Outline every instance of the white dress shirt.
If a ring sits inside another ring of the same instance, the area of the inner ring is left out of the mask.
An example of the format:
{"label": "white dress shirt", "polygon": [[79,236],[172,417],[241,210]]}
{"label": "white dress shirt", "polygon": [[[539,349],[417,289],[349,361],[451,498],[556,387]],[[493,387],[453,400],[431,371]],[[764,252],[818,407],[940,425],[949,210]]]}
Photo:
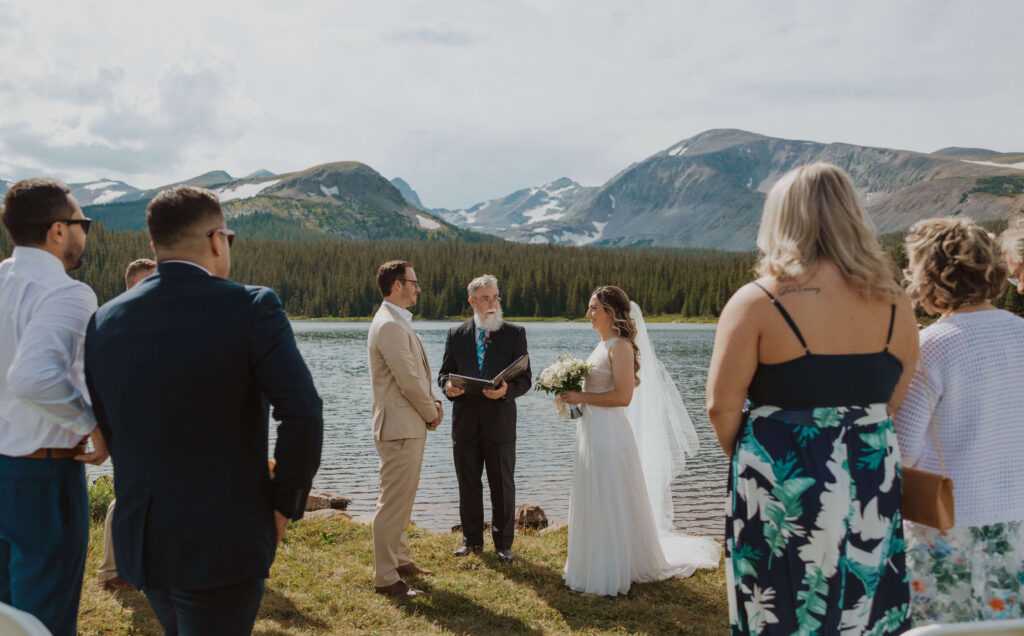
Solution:
{"label": "white dress shirt", "polygon": [[401,316],[412,329],[413,318],[413,314],[406,309],[398,306],[388,301],[383,300],[383,304],[388,306]]}
{"label": "white dress shirt", "polygon": [[44,250],[17,245],[10,258],[0,262],[0,409],[0,454],[14,457],[29,454],[41,448],[72,448],[96,426],[84,379],[83,346],[87,323],[97,308],[96,294],[88,286],[69,277],[60,259]]}

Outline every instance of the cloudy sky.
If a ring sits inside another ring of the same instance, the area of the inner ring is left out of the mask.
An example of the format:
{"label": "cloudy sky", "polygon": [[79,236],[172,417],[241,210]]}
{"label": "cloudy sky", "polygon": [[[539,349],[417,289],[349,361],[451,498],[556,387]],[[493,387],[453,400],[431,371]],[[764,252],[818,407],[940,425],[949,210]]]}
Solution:
{"label": "cloudy sky", "polygon": [[708,128],[740,128],[773,136],[893,147],[927,152],[954,145],[1024,152],[1024,66],[1019,49],[1024,1],[693,2],[681,1],[392,1],[192,2],[0,0],[0,177],[13,178],[44,174],[75,182],[110,176],[140,187],[155,187],[219,168],[239,177],[261,168],[281,173],[341,159],[366,162],[387,177],[406,178],[429,207],[462,207],[565,176],[597,186],[630,164]]}

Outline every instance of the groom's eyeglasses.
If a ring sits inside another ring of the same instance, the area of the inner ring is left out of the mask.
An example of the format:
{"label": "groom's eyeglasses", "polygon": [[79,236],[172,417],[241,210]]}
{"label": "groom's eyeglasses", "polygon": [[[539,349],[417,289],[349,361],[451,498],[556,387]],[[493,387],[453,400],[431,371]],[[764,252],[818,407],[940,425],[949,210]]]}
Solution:
{"label": "groom's eyeglasses", "polygon": [[404,283],[408,283],[414,285],[417,289],[421,289],[421,286],[418,280],[406,279],[395,279]]}

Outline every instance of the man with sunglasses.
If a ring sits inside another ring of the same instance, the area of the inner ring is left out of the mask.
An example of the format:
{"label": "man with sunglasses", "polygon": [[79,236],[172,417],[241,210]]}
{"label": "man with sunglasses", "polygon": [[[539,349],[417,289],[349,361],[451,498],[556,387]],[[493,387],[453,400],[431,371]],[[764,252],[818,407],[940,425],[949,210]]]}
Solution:
{"label": "man with sunglasses", "polygon": [[[75,634],[89,530],[89,507],[83,462],[100,465],[107,457],[106,446],[98,428],[88,398],[82,368],[82,346],[88,320],[96,308],[96,296],[88,286],[69,277],[66,272],[81,266],[89,223],[66,185],[56,180],[36,178],[15,183],[4,199],[2,219],[15,245],[12,255],[0,265],[0,512],[0,601],[33,614],[55,635]],[[91,438],[95,451],[87,452],[86,441]]]}
{"label": "man with sunglasses", "polygon": [[[248,634],[252,629],[276,548],[290,519],[301,519],[312,480],[320,461],[322,438],[322,405],[278,297],[271,289],[228,282],[233,232],[228,229],[216,194],[181,184],[160,192],[147,207],[147,225],[158,265],[156,272],[98,310],[88,328],[85,347],[86,373],[99,425],[109,442],[115,469],[114,549],[120,578],[143,590],[166,633]],[[278,420],[274,475],[268,469],[268,406]]]}

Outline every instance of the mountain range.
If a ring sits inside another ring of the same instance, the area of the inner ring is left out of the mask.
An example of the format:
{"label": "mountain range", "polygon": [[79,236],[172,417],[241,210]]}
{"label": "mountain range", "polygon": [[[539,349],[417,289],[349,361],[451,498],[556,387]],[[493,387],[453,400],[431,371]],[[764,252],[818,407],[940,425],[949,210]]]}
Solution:
{"label": "mountain range", "polygon": [[754,240],[767,191],[778,178],[794,167],[817,161],[833,162],[848,172],[879,232],[903,231],[916,220],[937,216],[965,214],[981,222],[1024,212],[1024,154],[965,148],[946,148],[931,154],[885,148],[773,138],[740,130],[713,129],[674,144],[623,170],[599,187],[585,187],[565,178],[459,210],[435,209],[430,211],[453,224],[520,242],[607,246],[645,245],[746,250],[754,247]]}
{"label": "mountain range", "polygon": [[[499,239],[459,228],[415,207],[386,179],[367,165],[357,162],[338,162],[320,165],[301,171],[277,175],[264,170],[236,179],[224,171],[211,171],[181,182],[209,189],[218,195],[232,227],[242,236],[291,240],[322,240],[328,238],[359,240],[402,239],[479,241]],[[118,181],[104,179],[93,182],[69,184],[72,193],[83,207],[84,214],[103,222],[108,228],[137,230],[145,228],[145,209],[150,200],[166,186],[143,190]]]}
{"label": "mountain range", "polygon": [[[219,196],[232,225],[241,235],[288,240],[354,239],[509,240],[520,242],[604,246],[640,245],[752,250],[766,192],[779,177],[794,167],[816,161],[834,162],[849,173],[868,212],[880,233],[903,231],[919,218],[964,214],[982,222],[1024,213],[1024,153],[1000,153],[986,149],[949,147],[930,154],[886,148],[775,138],[735,129],[715,129],[684,139],[622,170],[601,186],[585,186],[564,177],[459,210],[426,208],[413,188],[402,178],[386,179],[372,168],[359,162],[335,162],[277,176],[264,169],[238,179],[221,170],[208,172],[183,182],[212,189]],[[88,215],[113,228],[143,229],[145,205],[163,188],[139,189],[120,181],[105,179],[68,185]],[[12,182],[0,179],[0,197]]]}

